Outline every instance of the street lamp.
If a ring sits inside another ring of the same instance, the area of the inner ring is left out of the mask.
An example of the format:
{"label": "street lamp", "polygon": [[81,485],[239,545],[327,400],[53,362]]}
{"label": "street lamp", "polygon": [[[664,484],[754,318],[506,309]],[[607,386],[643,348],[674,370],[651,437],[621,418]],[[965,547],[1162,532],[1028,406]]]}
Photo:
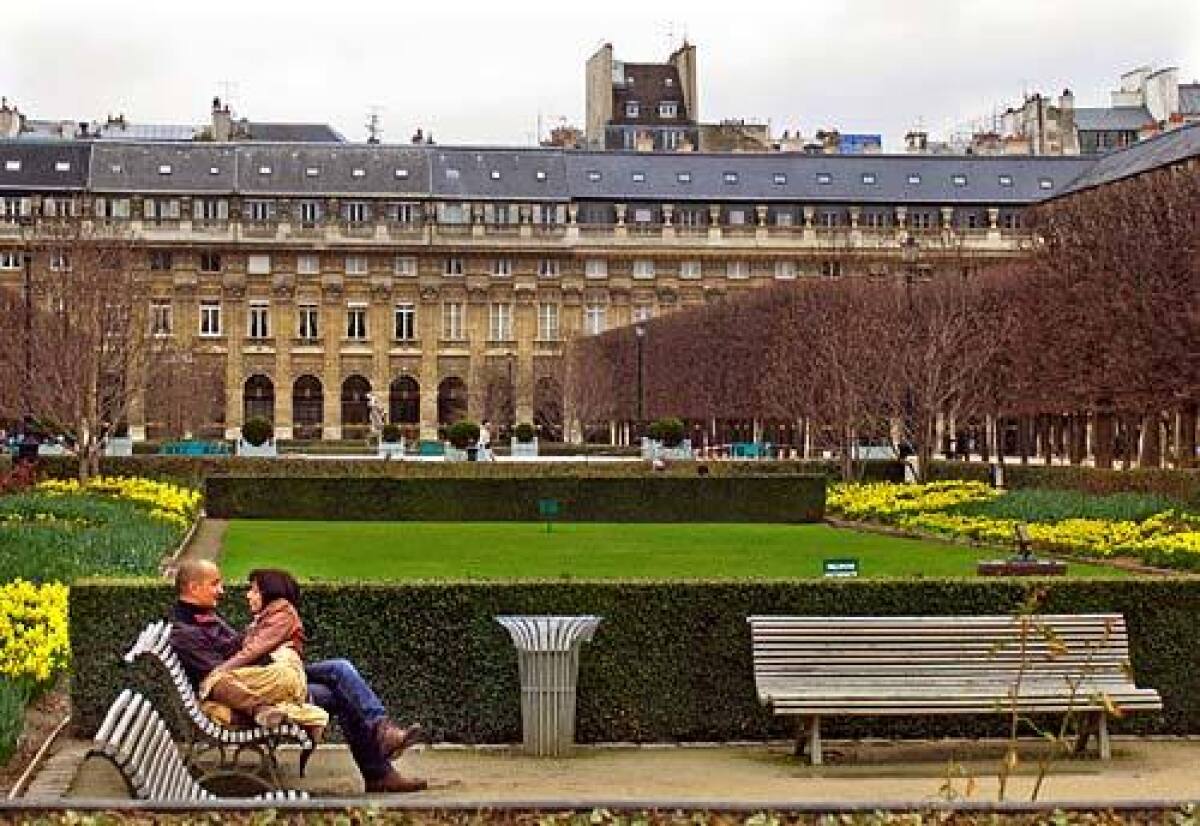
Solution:
{"label": "street lamp", "polygon": [[636,346],[637,368],[637,419],[640,432],[644,416],[644,363],[643,348],[646,331],[645,324],[640,322],[634,326]]}
{"label": "street lamp", "polygon": [[[919,244],[916,238],[910,233],[907,237],[902,250],[905,267],[904,280],[910,327],[913,322],[913,286],[917,277],[919,253]],[[903,438],[909,442],[917,442],[912,382],[912,375],[906,371],[905,388]],[[904,453],[904,446],[902,442],[900,453]],[[907,462],[907,456],[900,456]]]}

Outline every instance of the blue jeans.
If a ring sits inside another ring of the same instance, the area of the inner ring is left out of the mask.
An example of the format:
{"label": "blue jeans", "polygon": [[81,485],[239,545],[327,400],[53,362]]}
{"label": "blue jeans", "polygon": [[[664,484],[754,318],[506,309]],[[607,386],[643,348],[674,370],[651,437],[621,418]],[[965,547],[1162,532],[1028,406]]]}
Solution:
{"label": "blue jeans", "polygon": [[375,726],[387,715],[382,703],[351,662],[344,659],[330,659],[306,665],[310,702],[323,708],[335,717],[345,736],[353,758],[364,779],[368,781],[383,778],[391,769],[391,765],[376,743]]}

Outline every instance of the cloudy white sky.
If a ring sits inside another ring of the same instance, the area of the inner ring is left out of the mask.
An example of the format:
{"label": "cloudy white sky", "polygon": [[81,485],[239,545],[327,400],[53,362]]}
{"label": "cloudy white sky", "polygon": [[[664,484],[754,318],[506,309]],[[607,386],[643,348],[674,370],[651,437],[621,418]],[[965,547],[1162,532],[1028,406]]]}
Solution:
{"label": "cloudy white sky", "polygon": [[759,0],[755,2],[612,0],[590,3],[507,0],[418,3],[401,0],[211,0],[186,3],[179,0],[5,0],[0,91],[31,117],[95,120],[120,111],[137,122],[194,123],[206,121],[212,95],[228,93],[237,114],[256,120],[328,121],[351,140],[363,140],[368,111],[378,106],[385,141],[404,141],[420,125],[442,143],[532,143],[540,120],[545,130],[562,120],[583,125],[585,60],[601,43],[612,42],[619,61],[661,62],[684,35],[698,47],[700,114],[705,121],[735,118],[769,121],[774,132],[798,128],[808,136],[821,127],[883,134],[887,149],[900,149],[903,134],[919,122],[935,136],[969,128],[1019,100],[1024,90],[1056,94],[1069,85],[1079,106],[1104,105],[1121,72],[1139,65],[1179,66],[1181,81],[1200,77],[1200,2],[1193,0]]}

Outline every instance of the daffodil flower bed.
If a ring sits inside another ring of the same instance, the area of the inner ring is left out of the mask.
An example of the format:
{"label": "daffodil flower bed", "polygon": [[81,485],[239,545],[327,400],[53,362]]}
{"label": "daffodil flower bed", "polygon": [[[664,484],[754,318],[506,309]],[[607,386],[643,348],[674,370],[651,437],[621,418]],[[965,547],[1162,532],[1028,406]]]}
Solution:
{"label": "daffodil flower bed", "polygon": [[[944,481],[925,484],[836,484],[831,489],[826,503],[830,513],[841,518],[892,525],[916,532],[1010,547],[1015,523],[1025,522],[1036,550],[1100,558],[1130,555],[1152,565],[1185,569],[1200,569],[1200,516],[1168,507],[1146,514],[1146,510],[1164,505],[1157,501],[1104,501],[1103,496],[1080,501],[1078,494],[1040,491],[1032,495],[1022,492],[1002,494],[979,482]],[[1091,512],[1130,512],[1131,518],[1104,518]],[[1003,514],[1025,510],[1026,518],[1017,519]],[[1037,519],[1039,509],[1046,516]],[[1069,515],[1073,508],[1079,515]]]}
{"label": "daffodil flower bed", "polygon": [[153,517],[172,522],[186,529],[195,518],[199,511],[201,497],[198,491],[164,482],[134,477],[94,477],[82,488],[78,480],[49,480],[39,483],[36,489],[41,492],[60,495],[78,494],[82,492],[131,501],[145,506]]}

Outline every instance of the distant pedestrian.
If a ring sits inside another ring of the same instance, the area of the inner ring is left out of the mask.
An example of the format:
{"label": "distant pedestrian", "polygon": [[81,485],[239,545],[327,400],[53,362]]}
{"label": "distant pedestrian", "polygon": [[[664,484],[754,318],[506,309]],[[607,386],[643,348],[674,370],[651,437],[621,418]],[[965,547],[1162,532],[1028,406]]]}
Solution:
{"label": "distant pedestrian", "polygon": [[490,445],[491,443],[490,420],[485,419],[482,423],[480,427],[477,443],[477,461],[493,461]]}

